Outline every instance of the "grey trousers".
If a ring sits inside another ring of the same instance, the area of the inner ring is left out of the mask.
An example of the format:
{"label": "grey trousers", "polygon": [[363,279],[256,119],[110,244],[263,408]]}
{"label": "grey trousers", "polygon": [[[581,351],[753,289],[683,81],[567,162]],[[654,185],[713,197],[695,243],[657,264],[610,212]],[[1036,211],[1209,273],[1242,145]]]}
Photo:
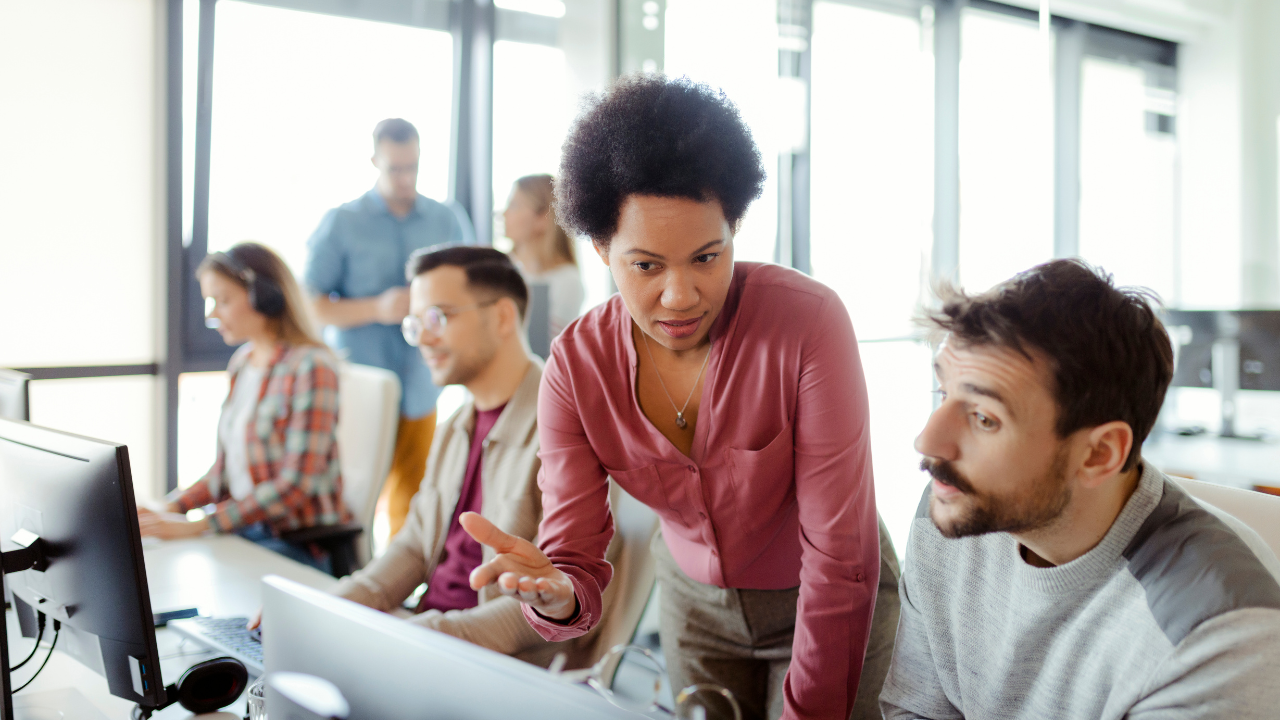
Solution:
{"label": "grey trousers", "polygon": [[[799,587],[785,590],[746,590],[716,587],[692,580],[677,566],[659,532],[652,543],[660,596],[660,637],[673,694],[694,683],[714,683],[731,691],[739,703],[745,720],[776,720],[783,712],[783,683],[790,661]],[[900,573],[892,542],[882,520],[878,521],[881,553],[880,580],[868,646],[851,720],[881,720],[878,697],[891,660],[899,613],[898,578]],[[731,708],[713,695],[701,694],[710,718],[732,720]]]}

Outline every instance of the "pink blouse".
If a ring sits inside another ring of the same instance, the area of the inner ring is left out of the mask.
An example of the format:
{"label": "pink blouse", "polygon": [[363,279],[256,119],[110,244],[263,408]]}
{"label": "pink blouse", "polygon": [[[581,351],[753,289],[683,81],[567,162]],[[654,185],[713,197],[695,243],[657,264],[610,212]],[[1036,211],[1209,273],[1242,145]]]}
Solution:
{"label": "pink blouse", "polygon": [[785,718],[847,719],[854,703],[873,612],[880,562],[870,449],[867,396],[854,332],[846,310],[834,291],[799,272],[769,264],[737,263],[725,306],[711,329],[712,343],[690,457],[680,452],[644,416],[635,393],[637,364],[630,314],[618,295],[571,324],[554,342],[541,384],[538,412],[544,518],[538,531],[542,550],[573,581],[580,613],[565,624],[550,621],[523,607],[530,623],[546,640],[563,640],[586,633],[600,618],[602,593],[613,573],[604,556],[614,528],[608,502],[608,475],[658,514],[666,543],[683,572],[699,582],[738,589],[800,589],[792,658],[786,682]]}

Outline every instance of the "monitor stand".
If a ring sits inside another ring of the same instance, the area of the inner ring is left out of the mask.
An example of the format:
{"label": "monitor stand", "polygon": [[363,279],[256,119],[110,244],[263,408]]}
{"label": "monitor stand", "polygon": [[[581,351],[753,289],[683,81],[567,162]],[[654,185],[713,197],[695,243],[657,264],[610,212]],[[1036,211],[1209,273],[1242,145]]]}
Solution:
{"label": "monitor stand", "polygon": [[[44,544],[38,535],[27,530],[19,530],[11,539],[20,549],[0,553],[0,591],[6,584],[5,575],[28,570],[44,571],[49,565],[44,549]],[[15,720],[12,683],[8,648],[7,617],[5,622],[0,622],[0,696],[0,720]]]}
{"label": "monitor stand", "polygon": [[1219,436],[1225,438],[1260,441],[1264,437],[1260,435],[1244,435],[1236,433],[1237,405],[1237,394],[1239,390],[1240,344],[1238,338],[1230,337],[1215,340],[1212,349],[1211,369],[1214,387],[1219,392],[1221,407],[1221,428]]}

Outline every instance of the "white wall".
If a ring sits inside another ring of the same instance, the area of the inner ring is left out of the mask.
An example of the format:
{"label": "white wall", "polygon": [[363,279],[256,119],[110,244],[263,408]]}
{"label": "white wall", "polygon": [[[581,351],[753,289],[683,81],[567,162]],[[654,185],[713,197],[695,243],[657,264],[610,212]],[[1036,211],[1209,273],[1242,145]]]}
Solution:
{"label": "white wall", "polygon": [[[163,74],[163,1],[153,0],[0,0],[0,366],[49,366],[157,363],[163,350],[163,136],[161,90]],[[150,496],[160,479],[161,384],[152,377],[37,382],[32,392],[32,420],[56,428],[129,444],[139,496]]]}

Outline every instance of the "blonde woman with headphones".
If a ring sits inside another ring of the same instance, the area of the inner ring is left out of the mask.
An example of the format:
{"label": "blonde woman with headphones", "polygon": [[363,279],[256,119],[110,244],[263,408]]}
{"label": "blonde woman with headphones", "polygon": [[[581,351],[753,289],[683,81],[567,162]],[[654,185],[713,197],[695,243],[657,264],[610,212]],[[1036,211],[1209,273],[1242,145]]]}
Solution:
{"label": "blonde woman with headphones", "polygon": [[[241,345],[229,362],[230,390],[222,409],[218,430],[216,459],[211,469],[191,487],[170,494],[164,513],[139,508],[142,533],[166,539],[189,537],[209,533],[234,533],[298,561],[328,571],[331,559],[316,547],[286,542],[279,535],[292,529],[342,523],[350,516],[343,504],[336,438],[338,379],[336,359],[318,338],[300,289],[284,262],[266,246],[247,242],[206,257],[196,272],[204,298],[213,302],[207,319],[229,345]],[[209,510],[202,519],[191,521],[183,513],[200,507]]]}

